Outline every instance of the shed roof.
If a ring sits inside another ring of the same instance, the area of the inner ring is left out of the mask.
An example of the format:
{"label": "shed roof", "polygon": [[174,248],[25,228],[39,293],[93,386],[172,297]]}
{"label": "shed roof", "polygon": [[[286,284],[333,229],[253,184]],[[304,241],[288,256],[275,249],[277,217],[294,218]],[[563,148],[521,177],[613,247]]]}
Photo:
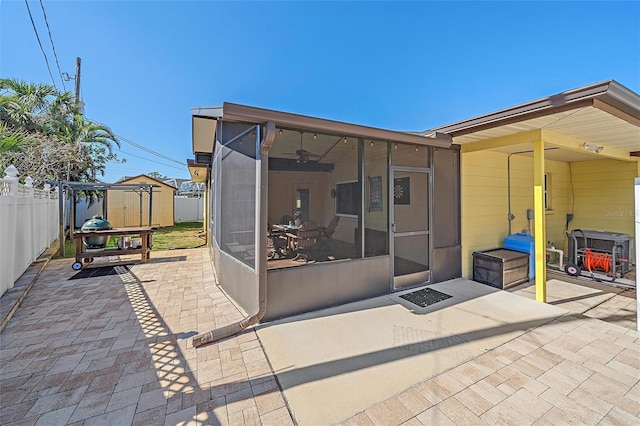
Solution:
{"label": "shed roof", "polygon": [[162,186],[168,187],[174,190],[179,189],[172,185],[168,184],[157,179],[151,177],[145,174],[141,174],[136,176],[130,177],[125,177],[120,180],[119,179],[119,183],[122,183],[134,181],[134,180],[142,178],[150,180]]}

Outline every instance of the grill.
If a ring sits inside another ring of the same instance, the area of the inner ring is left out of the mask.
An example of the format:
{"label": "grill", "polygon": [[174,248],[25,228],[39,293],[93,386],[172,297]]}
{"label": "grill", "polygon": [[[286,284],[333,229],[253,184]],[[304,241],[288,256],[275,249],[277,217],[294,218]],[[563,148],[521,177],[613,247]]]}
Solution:
{"label": "grill", "polygon": [[[110,222],[103,218],[99,215],[94,215],[93,217],[85,222],[81,228],[82,231],[94,231],[107,230],[112,229]],[[83,239],[84,243],[88,249],[102,249],[106,247],[111,236],[105,235],[107,236],[98,236],[86,237]]]}

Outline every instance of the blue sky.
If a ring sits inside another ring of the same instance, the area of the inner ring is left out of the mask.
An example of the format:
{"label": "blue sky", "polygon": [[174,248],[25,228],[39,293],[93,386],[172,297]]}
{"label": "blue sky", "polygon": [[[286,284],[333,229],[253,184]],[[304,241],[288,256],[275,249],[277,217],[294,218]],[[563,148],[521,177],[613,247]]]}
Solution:
{"label": "blue sky", "polygon": [[[62,73],[75,74],[75,57],[82,57],[81,91],[87,118],[109,125],[119,135],[180,162],[192,157],[190,107],[220,105],[225,101],[389,129],[419,131],[461,120],[599,81],[612,79],[640,93],[640,2],[518,2],[431,2],[359,2],[81,1],[43,1]],[[0,75],[32,82],[52,83],[23,0],[2,0],[0,7]],[[186,167],[161,159],[123,142],[118,154],[128,160],[125,164],[109,164],[104,180],[111,182],[122,176],[156,171],[168,176],[188,178]],[[62,87],[39,1],[27,0],[57,86]],[[73,81],[66,83],[68,91],[73,91]]]}

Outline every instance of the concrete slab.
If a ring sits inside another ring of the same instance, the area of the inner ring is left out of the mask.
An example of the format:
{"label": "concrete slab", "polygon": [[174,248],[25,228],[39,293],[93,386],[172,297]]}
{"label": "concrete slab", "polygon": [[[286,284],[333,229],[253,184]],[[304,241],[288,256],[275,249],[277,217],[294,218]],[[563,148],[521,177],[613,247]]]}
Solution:
{"label": "concrete slab", "polygon": [[372,405],[398,394],[416,384],[464,363],[538,326],[568,313],[565,309],[539,303],[468,280],[457,279],[429,286],[453,297],[425,308],[414,305],[399,297],[408,291],[380,297],[294,317],[260,326],[257,332],[295,419],[300,424],[332,424],[354,415]]}
{"label": "concrete slab", "polygon": [[[611,299],[624,290],[614,287],[609,287],[595,283],[591,284],[586,282],[582,284],[578,284],[558,279],[549,279],[547,282],[547,303],[566,309],[574,313],[582,314]],[[521,285],[510,291],[515,294],[531,299],[535,299],[535,284],[531,282]]]}

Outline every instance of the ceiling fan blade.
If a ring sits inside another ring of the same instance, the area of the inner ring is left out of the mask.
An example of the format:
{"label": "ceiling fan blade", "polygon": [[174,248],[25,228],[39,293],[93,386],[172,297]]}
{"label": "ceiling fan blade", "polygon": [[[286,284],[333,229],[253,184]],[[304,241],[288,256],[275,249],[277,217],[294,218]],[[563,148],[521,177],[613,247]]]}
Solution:
{"label": "ceiling fan blade", "polygon": [[313,152],[308,151],[305,149],[301,149],[296,151],[296,154],[301,156],[314,157],[318,158],[322,156],[321,155],[312,153]]}

